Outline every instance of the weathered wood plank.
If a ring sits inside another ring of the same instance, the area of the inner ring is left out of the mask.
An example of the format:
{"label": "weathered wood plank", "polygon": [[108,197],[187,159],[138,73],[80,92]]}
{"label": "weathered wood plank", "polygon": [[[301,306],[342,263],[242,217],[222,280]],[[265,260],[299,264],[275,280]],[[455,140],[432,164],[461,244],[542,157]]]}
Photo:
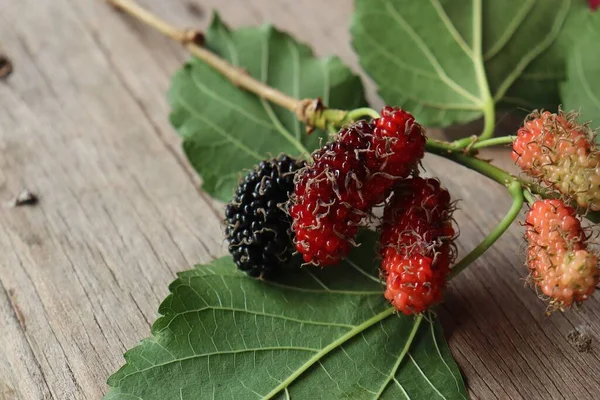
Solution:
{"label": "weathered wood plank", "polygon": [[[149,327],[176,271],[186,269],[195,262],[205,262],[223,252],[218,204],[197,190],[198,180],[180,152],[179,140],[169,124],[165,94],[171,74],[187,56],[177,45],[114,11],[101,1],[51,0],[0,1],[0,46],[14,61],[15,71],[8,81],[0,82],[0,199],[8,200],[26,187],[37,192],[42,200],[37,207],[0,208],[0,338],[3,350],[0,354],[0,397],[28,399],[47,398],[97,398],[106,391],[105,379],[123,363],[122,353],[149,334]],[[565,338],[576,327],[586,327],[596,340],[600,325],[600,306],[596,295],[582,312],[544,316],[544,306],[522,282],[526,272],[521,265],[521,231],[517,225],[489,252],[454,283],[440,312],[453,350],[475,399],[593,399],[600,390],[598,349],[578,354]],[[178,25],[205,27],[214,7],[233,26],[271,22],[314,46],[318,54],[338,54],[358,71],[358,62],[350,47],[347,27],[352,8],[351,0],[334,0],[314,12],[320,1],[229,0],[175,1],[143,0],[143,4]],[[459,247],[462,253],[475,246],[506,210],[510,200],[502,187],[432,156],[424,162],[430,174],[440,176],[456,198],[462,198],[457,216],[462,232]],[[510,165],[505,150],[488,153]],[[369,84],[370,99],[375,99],[375,89]]]}
{"label": "weathered wood plank", "polygon": [[[26,187],[40,194],[40,205],[34,208],[2,209],[0,213],[0,239],[3,257],[0,261],[0,276],[3,286],[15,293],[11,308],[20,310],[22,324],[28,327],[6,345],[12,347],[24,341],[29,343],[54,398],[98,398],[106,389],[105,378],[122,364],[122,352],[148,333],[150,324],[175,272],[197,262],[207,261],[220,251],[221,238],[219,220],[209,204],[202,199],[184,168],[168,150],[137,99],[129,93],[107,55],[96,43],[93,32],[67,2],[43,1],[23,8],[19,24],[2,25],[0,36],[15,65],[15,72],[8,81],[0,85],[0,138],[3,184],[0,190],[0,197],[6,200]],[[155,69],[142,76],[146,82],[164,82],[155,93],[162,103],[169,73]],[[105,14],[122,24],[109,8]],[[23,390],[20,398],[32,398]],[[160,114],[167,121],[165,108]],[[27,379],[38,379],[32,374]]]}

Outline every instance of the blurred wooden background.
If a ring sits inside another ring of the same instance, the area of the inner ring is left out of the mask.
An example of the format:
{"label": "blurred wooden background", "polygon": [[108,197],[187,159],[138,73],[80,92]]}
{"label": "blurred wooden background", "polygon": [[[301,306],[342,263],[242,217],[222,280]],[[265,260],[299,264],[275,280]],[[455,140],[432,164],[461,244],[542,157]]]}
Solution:
{"label": "blurred wooden background", "polygon": [[[106,378],[123,364],[122,353],[148,334],[159,304],[176,272],[223,254],[220,205],[198,190],[198,180],[182,155],[178,137],[169,124],[166,97],[170,76],[188,56],[178,45],[114,11],[101,0],[0,0],[0,51],[14,61],[14,74],[0,82],[0,343],[0,399],[97,399],[107,391]],[[452,283],[440,312],[449,342],[474,399],[597,399],[600,395],[599,360],[600,304],[597,293],[582,311],[545,316],[545,306],[524,283],[521,229],[516,225],[481,260]],[[358,63],[349,43],[348,26],[353,6],[351,0],[161,0],[140,0],[141,4],[178,25],[205,27],[214,8],[232,27],[270,22],[312,45],[319,55],[337,54],[358,72]],[[440,177],[456,198],[462,199],[457,219],[462,229],[459,248],[463,253],[475,246],[503,215],[510,203],[505,189],[447,161],[428,156],[425,165],[429,173]],[[591,352],[579,353],[566,338],[573,329],[586,330],[593,339]],[[12,208],[7,203],[25,188],[40,195],[37,206]],[[507,150],[485,153],[510,167]],[[371,101],[380,106],[373,85],[366,80]]]}

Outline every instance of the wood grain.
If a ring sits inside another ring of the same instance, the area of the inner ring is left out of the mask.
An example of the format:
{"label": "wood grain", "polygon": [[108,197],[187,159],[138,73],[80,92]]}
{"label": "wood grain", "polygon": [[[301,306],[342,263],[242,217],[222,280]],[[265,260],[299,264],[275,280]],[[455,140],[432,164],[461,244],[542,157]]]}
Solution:
{"label": "wood grain", "polygon": [[[107,389],[105,379],[123,363],[122,353],[149,334],[149,328],[176,272],[223,254],[219,205],[198,190],[198,180],[180,152],[178,137],[168,123],[168,107],[165,96],[171,76],[187,55],[175,44],[109,8],[101,0],[0,0],[0,52],[9,56],[15,66],[12,76],[0,82],[0,200],[4,203],[26,188],[40,195],[39,206],[0,209],[0,399],[98,399]],[[598,336],[600,325],[600,306],[597,294],[581,312],[544,315],[544,305],[523,283],[521,230],[516,225],[477,264],[455,281],[440,312],[454,356],[460,364],[473,399],[594,399],[600,392]],[[333,0],[315,12],[324,3],[312,0],[179,0],[175,1],[145,0],[140,3],[178,25],[206,27],[213,9],[219,10],[227,23],[237,26],[271,22],[313,46],[318,54],[338,54],[358,72],[358,62],[350,47],[347,26],[352,10],[351,0]],[[510,202],[504,189],[462,168],[431,156],[424,162],[428,172],[441,177],[455,197],[462,199],[457,217],[462,231],[459,248],[463,253],[477,244],[502,216]],[[576,327],[585,327],[595,339],[591,353],[578,353],[565,338]],[[507,151],[487,153],[508,167]],[[369,98],[378,106],[374,86],[368,83]]]}

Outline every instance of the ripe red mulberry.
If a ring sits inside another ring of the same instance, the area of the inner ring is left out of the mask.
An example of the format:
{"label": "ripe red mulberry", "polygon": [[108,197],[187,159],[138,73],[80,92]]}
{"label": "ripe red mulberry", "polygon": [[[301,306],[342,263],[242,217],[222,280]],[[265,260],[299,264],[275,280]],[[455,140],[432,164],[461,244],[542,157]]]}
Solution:
{"label": "ripe red mulberry", "polygon": [[453,208],[449,192],[440,187],[440,182],[434,179],[413,178],[403,182],[386,205],[381,233],[382,274],[386,279],[385,297],[400,311],[407,315],[420,313],[441,300],[442,295],[454,256],[453,241],[455,234],[451,218]]}
{"label": "ripe red mulberry", "polygon": [[369,123],[362,121],[340,131],[334,141],[313,154],[314,163],[308,166],[300,173],[296,184],[294,204],[290,210],[294,222],[293,226],[296,234],[296,247],[306,262],[322,266],[336,264],[347,255],[361,222],[374,206],[383,202],[389,195],[395,183],[411,174],[416,168],[423,156],[426,139],[423,129],[409,113],[397,108],[384,107],[381,117]]}
{"label": "ripe red mulberry", "polygon": [[324,266],[338,263],[349,252],[352,238],[357,234],[359,225],[370,208],[374,194],[364,192],[364,186],[370,173],[369,168],[373,163],[369,142],[374,126],[365,122],[360,122],[340,131],[335,141],[313,153],[313,162],[298,173],[292,205],[290,211],[293,221],[293,227],[296,237],[296,248],[303,256],[305,262]]}
{"label": "ripe red mulberry", "polygon": [[426,140],[424,133],[424,128],[416,122],[414,117],[406,111],[396,107],[385,106],[381,111],[381,118],[376,119],[374,122],[376,126],[372,139],[372,146],[376,153],[377,157],[382,163],[378,170],[393,176],[400,176],[405,177],[409,175],[415,167],[418,162],[423,158]]}

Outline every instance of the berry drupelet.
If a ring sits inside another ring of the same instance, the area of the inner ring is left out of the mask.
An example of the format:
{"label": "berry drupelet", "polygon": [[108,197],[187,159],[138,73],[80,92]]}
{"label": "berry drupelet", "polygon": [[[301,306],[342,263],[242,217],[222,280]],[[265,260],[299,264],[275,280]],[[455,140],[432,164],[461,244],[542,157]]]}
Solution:
{"label": "berry drupelet", "polygon": [[273,273],[290,261],[293,251],[293,242],[291,228],[291,219],[285,210],[287,202],[294,188],[294,177],[297,171],[303,166],[303,162],[295,160],[286,155],[274,159],[263,161],[241,181],[231,202],[226,207],[226,236],[229,243],[229,251],[239,269],[254,277]]}

